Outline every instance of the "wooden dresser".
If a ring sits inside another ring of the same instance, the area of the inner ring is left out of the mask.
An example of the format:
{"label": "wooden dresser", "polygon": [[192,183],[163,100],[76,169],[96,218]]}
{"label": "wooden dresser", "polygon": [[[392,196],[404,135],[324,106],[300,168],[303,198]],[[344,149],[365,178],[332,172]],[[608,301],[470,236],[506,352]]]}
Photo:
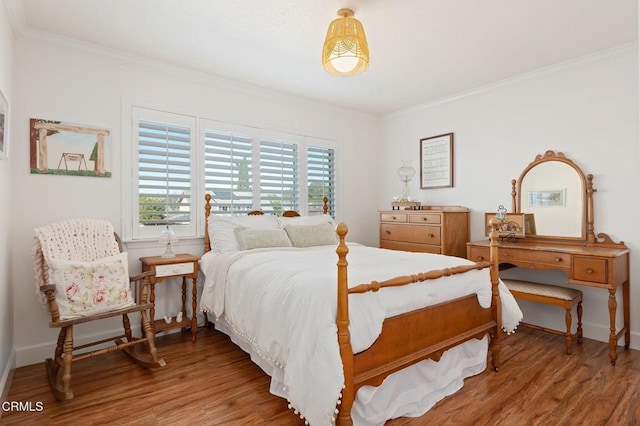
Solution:
{"label": "wooden dresser", "polygon": [[421,210],[396,210],[380,211],[380,248],[450,255],[461,257],[466,257],[467,250],[466,245],[470,238],[469,217],[469,209],[458,206],[422,206]]}

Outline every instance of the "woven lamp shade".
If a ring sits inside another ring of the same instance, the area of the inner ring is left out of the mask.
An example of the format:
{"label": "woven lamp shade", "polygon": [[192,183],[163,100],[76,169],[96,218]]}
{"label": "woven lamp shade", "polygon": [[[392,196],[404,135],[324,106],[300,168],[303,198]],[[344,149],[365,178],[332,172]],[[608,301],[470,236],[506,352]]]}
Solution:
{"label": "woven lamp shade", "polygon": [[342,9],[338,11],[339,17],[334,20],[330,23],[324,43],[322,59],[324,69],[332,75],[343,76],[352,76],[363,72],[367,70],[369,61],[369,51],[364,29],[360,21],[353,17],[353,12],[349,9]]}

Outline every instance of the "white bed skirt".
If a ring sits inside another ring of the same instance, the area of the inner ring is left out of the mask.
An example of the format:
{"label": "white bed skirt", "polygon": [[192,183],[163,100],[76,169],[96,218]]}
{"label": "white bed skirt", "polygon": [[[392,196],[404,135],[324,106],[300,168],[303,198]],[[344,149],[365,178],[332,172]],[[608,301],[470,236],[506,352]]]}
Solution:
{"label": "white bed skirt", "polygon": [[[483,372],[486,368],[488,345],[488,335],[481,340],[473,339],[446,351],[437,363],[431,360],[426,360],[392,374],[379,387],[365,386],[359,389],[351,414],[355,425],[383,425],[387,420],[400,417],[419,417],[430,409],[439,401],[462,388],[464,379]],[[249,341],[237,334],[223,316],[215,322],[216,329],[228,335],[234,343],[250,355],[252,361],[271,377],[270,393],[288,400],[283,384],[284,370],[263,357]]]}

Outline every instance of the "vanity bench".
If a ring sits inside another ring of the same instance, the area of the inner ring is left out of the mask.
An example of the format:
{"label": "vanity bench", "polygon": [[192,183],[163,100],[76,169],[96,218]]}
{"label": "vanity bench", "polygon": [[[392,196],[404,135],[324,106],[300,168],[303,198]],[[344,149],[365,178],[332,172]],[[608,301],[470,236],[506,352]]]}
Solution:
{"label": "vanity bench", "polygon": [[[533,302],[556,306],[560,306],[565,308],[565,315],[566,331],[561,331],[540,326],[522,321],[520,325],[554,334],[565,336],[566,348],[566,354],[571,355],[573,341],[575,340],[581,345],[582,341],[582,306],[583,294],[580,290],[554,285],[502,278],[504,283],[516,299],[528,300]],[[571,333],[572,316],[571,312],[574,306],[576,307],[577,317],[577,326],[575,335]]]}

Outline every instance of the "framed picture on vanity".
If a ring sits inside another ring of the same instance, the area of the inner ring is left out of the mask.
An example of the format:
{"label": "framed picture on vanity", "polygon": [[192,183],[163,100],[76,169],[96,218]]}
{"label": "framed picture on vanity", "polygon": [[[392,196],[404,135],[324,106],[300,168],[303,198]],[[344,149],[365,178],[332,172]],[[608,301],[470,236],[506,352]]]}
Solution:
{"label": "framed picture on vanity", "polygon": [[444,134],[420,139],[420,188],[425,189],[449,187],[453,187],[453,133]]}
{"label": "framed picture on vanity", "polygon": [[[498,232],[500,237],[521,238],[525,238],[525,214],[519,213],[506,213],[504,218],[498,226]],[[496,216],[495,212],[490,213],[485,213],[485,235],[488,236],[491,229],[490,220]]]}
{"label": "framed picture on vanity", "polygon": [[8,159],[8,125],[9,121],[8,118],[8,104],[6,99],[0,90],[0,159]]}

